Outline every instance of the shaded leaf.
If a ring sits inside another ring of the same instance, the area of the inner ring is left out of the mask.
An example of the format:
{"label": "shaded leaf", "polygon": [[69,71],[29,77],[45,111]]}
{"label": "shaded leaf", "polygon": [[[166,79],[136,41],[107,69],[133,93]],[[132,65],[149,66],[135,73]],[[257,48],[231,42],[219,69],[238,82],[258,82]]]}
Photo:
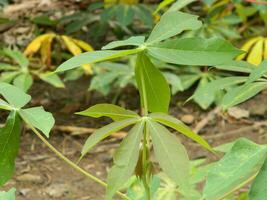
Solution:
{"label": "shaded leaf", "polygon": [[156,122],[149,120],[147,123],[151,134],[153,146],[155,153],[157,159],[164,173],[166,173],[177,185],[181,185],[186,182],[189,176],[190,166],[189,159],[186,150],[177,138],[168,131],[165,127],[161,125]]}
{"label": "shaded leaf", "polygon": [[262,200],[266,198],[267,190],[266,179],[267,181],[267,159],[266,159],[263,165],[258,174],[253,182],[250,190],[248,195],[250,200]]}
{"label": "shaded leaf", "polygon": [[124,139],[117,150],[116,151],[114,157],[114,165],[111,169],[108,175],[107,185],[108,184],[105,200],[111,200],[113,195],[123,186],[126,181],[130,178],[134,171],[138,160],[139,154],[139,148],[142,137],[143,136],[144,122],[139,122],[133,127]]}
{"label": "shaded leaf", "polygon": [[11,111],[11,112],[8,117],[6,123],[4,127],[0,129],[0,186],[1,186],[5,183],[12,177],[15,167],[15,159],[18,153],[19,147],[19,142],[21,125],[19,117],[16,111]]}
{"label": "shaded leaf", "polygon": [[120,121],[114,122],[105,126],[101,128],[96,130],[86,141],[82,149],[81,156],[81,158],[87,153],[99,142],[107,137],[113,133],[118,131],[126,127],[136,123],[140,120],[135,118],[129,118],[131,119],[127,119]]}
{"label": "shaded leaf", "polygon": [[19,75],[14,79],[14,80],[13,84],[17,87],[21,89],[25,92],[27,92],[30,88],[32,86],[33,82],[32,76],[28,73],[23,73]]}
{"label": "shaded leaf", "polygon": [[65,86],[61,79],[60,78],[57,74],[52,74],[54,73],[46,72],[48,73],[44,73],[39,75],[40,79],[54,86],[55,87],[60,88],[64,88]]}
{"label": "shaded leaf", "polygon": [[176,130],[182,134],[198,143],[208,150],[213,152],[213,150],[211,146],[200,136],[195,133],[187,126],[179,120],[169,115],[162,113],[153,113],[148,116],[150,117],[154,120],[160,123]]}
{"label": "shaded leaf", "polygon": [[15,59],[15,62],[19,64],[21,68],[27,68],[29,64],[29,62],[27,58],[20,52],[19,51],[6,48],[4,49],[3,50],[4,54],[9,57],[13,59],[14,61]]}
{"label": "shaded leaf", "polygon": [[166,80],[162,74],[152,63],[146,55],[142,53],[138,55],[136,64],[135,73],[136,80],[141,97],[141,102],[143,106],[144,107],[148,108],[148,111],[153,112],[168,112],[169,105],[170,99],[170,90],[168,84]]}

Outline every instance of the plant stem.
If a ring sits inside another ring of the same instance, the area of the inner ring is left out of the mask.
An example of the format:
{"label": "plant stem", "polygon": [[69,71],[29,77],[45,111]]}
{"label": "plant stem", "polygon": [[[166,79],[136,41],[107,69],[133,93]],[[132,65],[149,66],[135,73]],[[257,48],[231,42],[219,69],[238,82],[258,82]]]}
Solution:
{"label": "plant stem", "polygon": [[[62,160],[71,167],[77,171],[81,174],[85,176],[104,187],[107,187],[107,184],[101,180],[89,173],[67,158],[46,140],[38,130],[29,124],[27,124],[32,131],[37,135],[48,148],[53,152]],[[118,191],[115,193],[123,199],[128,200],[132,200],[124,194]]]}

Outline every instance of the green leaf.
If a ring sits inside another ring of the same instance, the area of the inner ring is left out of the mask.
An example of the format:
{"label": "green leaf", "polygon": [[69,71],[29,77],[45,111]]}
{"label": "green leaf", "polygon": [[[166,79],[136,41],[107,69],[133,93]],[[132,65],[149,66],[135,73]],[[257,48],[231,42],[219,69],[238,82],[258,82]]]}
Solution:
{"label": "green leaf", "polygon": [[0,61],[0,70],[5,70],[3,71],[8,70],[18,70],[19,68],[15,66],[5,63],[1,63]]}
{"label": "green leaf", "polygon": [[82,149],[81,156],[81,158],[87,153],[98,143],[113,133],[118,131],[126,127],[136,123],[140,120],[135,118],[134,118],[131,118],[120,121],[114,122],[105,126],[101,128],[96,130],[86,141]]}
{"label": "green leaf", "polygon": [[60,88],[64,88],[65,86],[61,79],[60,78],[57,74],[53,74],[49,72],[47,73],[41,74],[39,75],[40,79],[54,86],[55,87]]}
{"label": "green leaf", "polygon": [[261,167],[266,157],[267,148],[263,146],[258,145],[246,139],[242,138],[242,139],[237,140],[231,149],[221,160],[217,162],[209,172],[207,177],[206,184],[204,188],[204,199],[210,200],[221,199],[236,190],[240,188],[246,184],[254,177],[257,172]]}
{"label": "green leaf", "polygon": [[15,200],[15,194],[16,190],[17,189],[13,188],[11,189],[7,192],[0,191],[0,200]]}
{"label": "green leaf", "polygon": [[133,36],[125,40],[117,41],[112,42],[102,47],[103,50],[112,49],[119,47],[126,46],[139,46],[143,44],[145,40],[145,37],[143,36]]}
{"label": "green leaf", "polygon": [[20,72],[18,71],[9,71],[5,72],[2,72],[0,76],[0,82],[4,82],[8,83],[12,82],[12,81],[16,76],[20,74]]}
{"label": "green leaf", "polygon": [[166,7],[170,4],[174,2],[176,0],[164,0],[158,4],[157,9],[154,11],[153,15],[155,15],[161,10]]}
{"label": "green leaf", "polygon": [[168,10],[167,12],[173,11],[177,11],[181,9],[191,3],[195,1],[198,1],[196,0],[177,0]]}
{"label": "green leaf", "polygon": [[165,127],[161,125],[156,122],[150,120],[146,123],[148,123],[149,130],[151,134],[153,146],[155,153],[157,159],[164,173],[165,173],[179,186],[186,182],[189,176],[190,166],[189,159],[185,148],[180,142],[176,136],[172,135]]}
{"label": "green leaf", "polygon": [[211,146],[200,136],[195,133],[187,126],[179,120],[169,115],[162,113],[153,113],[148,116],[150,117],[154,120],[160,123],[176,130],[182,134],[198,143],[208,150],[213,152],[213,150]]}
{"label": "green leaf", "polygon": [[114,51],[116,50],[97,51],[88,52],[77,55],[63,63],[57,68],[55,72],[61,72],[79,67],[85,64],[100,62],[117,58],[125,56],[132,54],[135,54],[139,52],[143,51],[143,49],[140,49],[136,48],[138,49],[124,50],[120,50]]}
{"label": "green leaf", "polygon": [[0,83],[0,93],[7,101],[10,105],[16,108],[20,108],[27,104],[31,99],[31,96],[30,96],[26,94],[20,89],[12,85],[5,83]]}
{"label": "green leaf", "polygon": [[116,6],[115,7],[114,5],[115,9],[116,18],[121,26],[127,26],[133,22],[134,16],[135,15],[134,10],[132,7],[132,6],[120,4]]}
{"label": "green leaf", "polygon": [[17,87],[21,89],[26,92],[29,90],[33,83],[33,81],[32,76],[28,73],[23,73],[19,75],[18,75],[14,80],[13,84]]}
{"label": "green leaf", "polygon": [[20,52],[15,50],[10,50],[12,49],[5,48],[4,50],[3,48],[3,53],[7,56],[15,60],[15,62],[19,64],[21,68],[28,68],[29,62],[27,58]]}
{"label": "green leaf", "polygon": [[125,109],[119,106],[111,104],[97,104],[83,111],[77,113],[75,113],[80,115],[87,116],[97,118],[105,116],[110,118],[115,121],[119,121],[131,118],[140,118],[138,114],[132,111],[128,110]]}
{"label": "green leaf", "polygon": [[12,110],[12,107],[5,101],[1,99],[0,100],[0,109],[8,110]]}
{"label": "green leaf", "polygon": [[132,128],[128,134],[124,139],[117,150],[116,151],[114,157],[114,165],[111,169],[108,175],[107,185],[107,190],[105,199],[107,200],[111,200],[116,191],[120,189],[129,178],[130,178],[134,171],[138,160],[139,154],[139,148],[142,137],[143,136],[144,122],[139,122]]}
{"label": "green leaf", "polygon": [[170,90],[168,84],[166,80],[162,74],[152,63],[146,55],[142,53],[143,54],[138,54],[135,71],[135,75],[138,87],[141,97],[141,102],[143,106],[143,107],[147,107],[149,112],[168,112],[169,105],[170,99]]}
{"label": "green leaf", "polygon": [[46,112],[42,106],[40,107],[34,107],[25,109],[21,109],[20,108],[19,113],[22,118],[27,124],[40,130],[48,137],[51,130],[54,125],[55,121],[52,114],[48,112]]}
{"label": "green leaf", "polygon": [[267,190],[267,186],[266,182],[267,178],[267,159],[266,159],[260,171],[253,182],[250,190],[248,195],[250,200],[262,200],[266,198]]}
{"label": "green leaf", "polygon": [[181,75],[180,78],[182,82],[183,89],[186,90],[190,88],[193,84],[201,78],[201,74],[187,74],[189,75],[184,74],[186,75]]}
{"label": "green leaf", "polygon": [[180,80],[179,76],[173,73],[169,72],[164,72],[164,75],[168,82],[171,86],[171,90],[172,94],[175,94],[179,91],[183,91],[184,89],[182,85],[181,78]]}
{"label": "green leaf", "polygon": [[267,69],[267,60],[264,61],[258,66],[253,70],[251,72],[248,79],[247,80],[245,84],[249,84],[257,80],[263,76],[265,73],[266,75]]}
{"label": "green leaf", "polygon": [[264,89],[267,88],[267,82],[256,82],[252,83],[236,87],[230,90],[229,91],[224,97],[222,101],[222,106],[225,110],[231,107],[241,103],[245,101],[254,96]]}
{"label": "green leaf", "polygon": [[147,47],[149,54],[157,59],[161,60],[168,63],[178,64],[185,65],[219,65],[229,61],[241,53],[242,51],[232,46],[230,43],[223,39],[219,38],[212,38],[208,39],[200,38],[181,38],[173,40],[168,41],[158,44],[152,45]]}
{"label": "green leaf", "polygon": [[156,43],[174,36],[186,30],[195,30],[201,27],[202,23],[198,20],[198,16],[193,15],[181,12],[166,12],[161,18],[159,22],[154,28],[146,42],[148,44]]}
{"label": "green leaf", "polygon": [[6,123],[4,127],[0,129],[0,186],[1,186],[5,183],[12,177],[15,167],[15,159],[18,153],[19,148],[19,144],[20,134],[21,125],[19,117],[16,112],[17,111],[11,111],[11,112],[8,117]]}

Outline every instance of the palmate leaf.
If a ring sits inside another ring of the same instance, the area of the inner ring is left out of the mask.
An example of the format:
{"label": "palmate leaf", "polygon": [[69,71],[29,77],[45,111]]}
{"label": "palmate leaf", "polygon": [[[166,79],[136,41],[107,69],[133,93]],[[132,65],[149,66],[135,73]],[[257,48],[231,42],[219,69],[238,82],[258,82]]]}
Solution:
{"label": "palmate leaf", "polygon": [[46,72],[48,73],[44,73],[39,75],[40,79],[54,86],[55,87],[60,88],[64,88],[65,86],[61,79],[60,78],[57,74],[53,74],[50,72]]}
{"label": "palmate leaf", "polygon": [[8,110],[12,110],[12,108],[7,102],[2,99],[0,99],[0,109]]}
{"label": "palmate leaf", "polygon": [[147,56],[143,53],[139,54],[138,54],[135,71],[135,74],[136,80],[141,97],[141,102],[143,106],[148,108],[148,111],[153,112],[168,112],[168,110],[170,99],[170,89],[167,82],[165,78],[159,70],[152,63]]}
{"label": "palmate leaf", "polygon": [[143,134],[144,125],[144,121],[137,123],[130,131],[124,139],[117,150],[116,151],[114,157],[114,165],[111,169],[108,175],[107,185],[108,184],[105,200],[111,200],[116,191],[120,189],[120,188],[130,177],[133,173],[135,169],[138,160],[139,154],[139,147]]}
{"label": "palmate leaf", "polygon": [[229,152],[218,162],[209,170],[204,191],[203,199],[212,200],[222,199],[234,191],[240,188],[244,185],[250,180],[254,177],[263,164],[266,157],[267,148],[264,146],[258,145],[246,139],[242,138],[242,139],[237,140]]}
{"label": "palmate leaf", "polygon": [[198,16],[193,15],[181,12],[166,12],[161,18],[160,22],[155,26],[146,42],[148,44],[158,43],[159,42],[174,36],[180,33],[185,30],[195,30],[201,27],[202,23],[198,20]]}
{"label": "palmate leaf", "polygon": [[7,56],[13,59],[14,61],[15,59],[15,62],[19,64],[21,68],[27,68],[29,64],[29,61],[28,60],[21,52],[14,50],[6,48],[4,50],[3,48],[3,53]]}
{"label": "palmate leaf", "polygon": [[253,70],[251,72],[245,84],[249,84],[257,80],[263,76],[265,73],[266,75],[267,69],[267,60],[264,61],[258,66]]}
{"label": "palmate leaf", "polygon": [[101,128],[96,130],[86,141],[82,149],[81,155],[81,159],[87,153],[99,142],[107,137],[113,133],[122,129],[138,122],[140,120],[137,118],[130,118],[120,121],[114,122],[105,126]]}
{"label": "palmate leaf", "polygon": [[121,50],[115,51],[111,50],[101,51],[97,51],[82,53],[70,59],[63,63],[57,68],[55,72],[61,72],[79,67],[85,64],[100,62],[117,58],[125,56],[132,54],[135,54],[139,52],[143,51],[143,49],[133,49],[129,50]]}
{"label": "palmate leaf", "polygon": [[145,37],[143,36],[133,36],[125,40],[111,42],[108,44],[102,47],[103,50],[112,49],[119,47],[126,46],[139,46],[143,44],[145,40]]}
{"label": "palmate leaf", "polygon": [[193,140],[208,150],[213,152],[213,150],[211,146],[200,136],[195,133],[187,126],[179,120],[169,115],[162,113],[153,113],[148,116],[150,117],[154,120],[164,125],[174,129],[178,131],[180,133]]}
{"label": "palmate leaf", "polygon": [[253,182],[250,190],[248,195],[250,200],[262,200],[266,198],[267,190],[267,186],[266,182],[267,178],[267,159],[266,159],[260,171]]}
{"label": "palmate leaf", "polygon": [[19,148],[19,142],[21,125],[19,117],[16,111],[11,111],[11,112],[8,117],[6,123],[4,127],[0,129],[0,186],[1,186],[12,177],[14,171],[15,165],[15,159],[17,155]]}
{"label": "palmate leaf", "polygon": [[24,106],[31,100],[31,96],[30,96],[26,94],[20,89],[9,84],[5,83],[0,83],[0,93],[7,101],[10,105],[16,108],[20,108]]}
{"label": "palmate leaf", "polygon": [[149,130],[151,134],[153,146],[155,153],[157,159],[164,173],[165,173],[179,186],[188,180],[189,175],[190,167],[189,159],[185,148],[176,137],[169,132],[166,128],[158,123],[148,119],[147,123]]}
{"label": "palmate leaf", "polygon": [[242,51],[232,46],[230,43],[223,39],[219,38],[203,39],[205,38],[180,38],[172,40],[166,41],[158,44],[147,46],[148,54],[158,59],[168,63],[178,64],[185,65],[219,65],[229,61],[241,53]]}
{"label": "palmate leaf", "polygon": [[140,118],[140,116],[136,113],[132,111],[124,109],[122,107],[111,104],[97,104],[83,111],[77,113],[75,114],[86,116],[97,118],[104,116],[109,117],[113,120],[115,121],[119,121],[131,118]]}

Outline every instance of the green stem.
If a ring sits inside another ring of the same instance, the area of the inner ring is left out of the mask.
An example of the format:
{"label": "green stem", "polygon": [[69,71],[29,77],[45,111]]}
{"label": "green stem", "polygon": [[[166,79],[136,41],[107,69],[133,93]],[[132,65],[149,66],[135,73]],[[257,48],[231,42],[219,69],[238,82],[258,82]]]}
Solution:
{"label": "green stem", "polygon": [[[28,123],[29,128],[37,135],[48,148],[53,152],[62,160],[71,167],[77,171],[81,174],[85,176],[104,187],[107,187],[107,184],[101,180],[89,173],[67,158],[46,140],[39,131],[29,124]],[[118,191],[115,193],[123,199],[128,200],[132,200],[124,194]]]}

